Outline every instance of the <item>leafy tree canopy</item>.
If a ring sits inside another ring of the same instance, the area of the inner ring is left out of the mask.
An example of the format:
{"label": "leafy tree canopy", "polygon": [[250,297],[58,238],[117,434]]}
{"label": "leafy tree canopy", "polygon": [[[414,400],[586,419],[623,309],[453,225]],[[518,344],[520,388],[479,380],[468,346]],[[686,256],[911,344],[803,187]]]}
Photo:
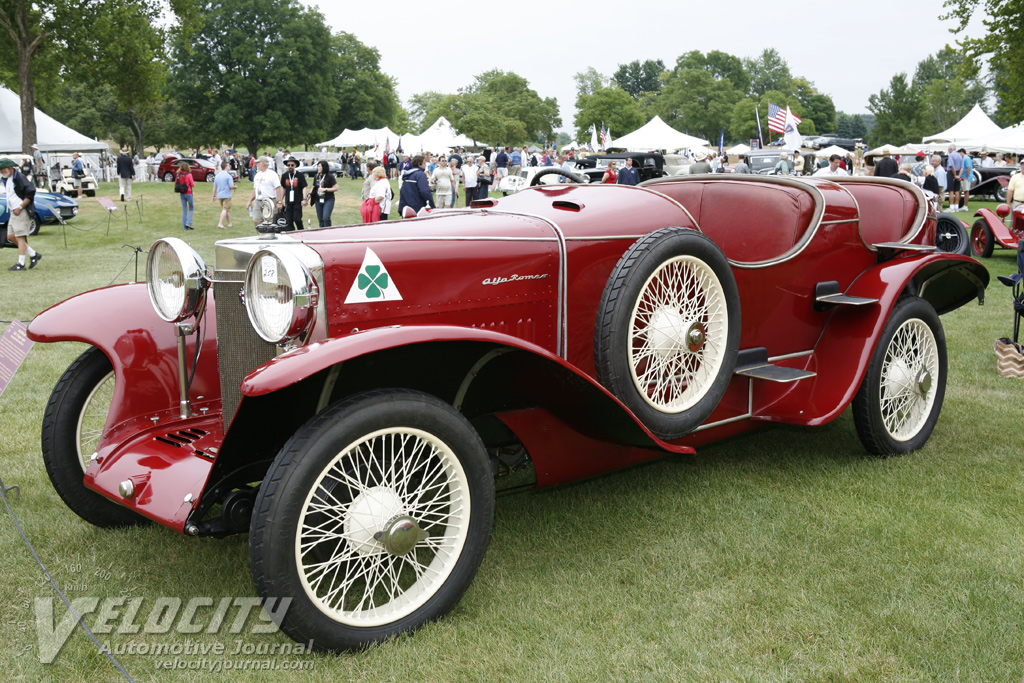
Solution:
{"label": "leafy tree canopy", "polygon": [[577,100],[577,111],[574,121],[577,141],[591,141],[591,126],[595,124],[599,132],[602,125],[611,130],[613,136],[626,134],[642,126],[647,120],[641,110],[640,105],[626,92],[615,85],[598,89],[590,95],[581,95]]}
{"label": "leafy tree canopy", "polygon": [[871,146],[886,144],[902,145],[911,142],[919,142],[928,125],[925,121],[919,94],[908,81],[905,73],[899,73],[891,78],[890,87],[870,96],[868,108],[876,117],[875,126],[869,136]]}
{"label": "leafy tree canopy", "polygon": [[380,55],[377,49],[362,44],[353,34],[342,32],[331,37],[332,52],[336,57],[332,76],[329,82],[334,84],[336,101],[344,104],[338,108],[326,137],[333,137],[346,128],[357,129],[368,127],[377,128],[388,126],[394,129],[404,130],[408,128],[408,118],[399,100],[395,80],[381,72],[379,65]]}
{"label": "leafy tree canopy", "polygon": [[338,132],[332,128],[339,107],[334,89],[327,87],[338,74],[337,59],[333,57],[334,42],[321,14],[301,7],[295,0],[206,0],[201,6],[203,40],[194,44],[180,36],[174,43],[169,86],[175,94],[177,110],[198,143],[237,141],[255,155],[261,146],[282,141],[321,139]]}
{"label": "leafy tree canopy", "polygon": [[793,80],[788,64],[774,48],[766,48],[759,56],[753,59],[744,60],[744,65],[750,77],[750,83],[748,94],[754,97],[761,97],[769,90],[777,91],[787,95],[793,92]]}
{"label": "leafy tree canopy", "polygon": [[699,69],[708,71],[715,80],[728,79],[734,87],[742,93],[748,92],[751,79],[741,59],[733,55],[721,51],[713,50],[704,55],[698,51],[691,51],[677,58],[675,70],[688,69]]}
{"label": "leafy tree canopy", "polygon": [[722,128],[730,125],[736,103],[743,97],[728,78],[716,79],[708,69],[676,68],[666,78],[666,83],[658,99],[656,108],[663,121],[684,133],[688,128],[690,134],[710,140],[717,140]]}
{"label": "leafy tree canopy", "polygon": [[590,95],[600,89],[608,86],[611,79],[609,79],[592,67],[588,67],[586,71],[574,74],[574,79],[577,89],[577,96],[584,95]]}
{"label": "leafy tree canopy", "polygon": [[613,75],[613,79],[620,88],[632,96],[635,100],[640,98],[643,93],[656,92],[662,87],[661,75],[665,70],[665,64],[660,60],[646,60],[642,62],[635,60],[627,64],[622,64]]}

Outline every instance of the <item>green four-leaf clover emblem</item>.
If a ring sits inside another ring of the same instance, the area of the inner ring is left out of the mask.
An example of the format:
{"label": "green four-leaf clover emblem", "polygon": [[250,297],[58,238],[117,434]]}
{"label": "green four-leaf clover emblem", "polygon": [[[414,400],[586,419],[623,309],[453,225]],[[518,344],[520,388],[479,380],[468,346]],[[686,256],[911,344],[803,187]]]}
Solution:
{"label": "green four-leaf clover emblem", "polygon": [[389,285],[389,277],[386,271],[382,272],[382,267],[377,265],[367,265],[363,272],[359,273],[357,280],[359,289],[365,290],[365,296],[369,299],[381,298],[383,295],[383,290],[387,289]]}

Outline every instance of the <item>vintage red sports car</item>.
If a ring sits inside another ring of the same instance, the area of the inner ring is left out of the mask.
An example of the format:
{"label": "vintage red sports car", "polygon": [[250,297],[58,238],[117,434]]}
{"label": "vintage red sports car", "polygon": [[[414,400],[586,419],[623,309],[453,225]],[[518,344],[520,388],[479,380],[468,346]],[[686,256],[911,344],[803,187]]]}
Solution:
{"label": "vintage red sports car", "polygon": [[249,533],[251,574],[260,595],[294,597],[279,626],[292,637],[330,651],[363,646],[442,616],[458,601],[477,571],[491,535],[496,487],[522,476],[545,488],[670,454],[688,454],[708,442],[774,422],[811,426],[828,423],[852,404],[858,436],[872,454],[904,453],[924,446],[940,414],[947,374],[946,344],[939,315],[983,296],[989,273],[972,258],[935,251],[935,219],[918,187],[891,179],[685,176],[652,180],[640,186],[549,185],[410,220],[220,241],[211,274],[200,255],[179,239],[159,239],[148,254],[147,283],[85,292],[35,317],[28,333],[36,342],[79,341],[93,345],[61,376],[45,412],[42,440],[46,468],[61,498],[81,517],[102,527],[152,520],[190,536]]}
{"label": "vintage red sports car", "polygon": [[970,241],[972,251],[977,257],[986,258],[990,257],[996,244],[1002,247],[1014,250],[1018,249],[1019,242],[1024,238],[1024,207],[1018,207],[1016,211],[1012,211],[1009,205],[1000,203],[995,212],[986,208],[975,211],[976,220],[971,228]]}

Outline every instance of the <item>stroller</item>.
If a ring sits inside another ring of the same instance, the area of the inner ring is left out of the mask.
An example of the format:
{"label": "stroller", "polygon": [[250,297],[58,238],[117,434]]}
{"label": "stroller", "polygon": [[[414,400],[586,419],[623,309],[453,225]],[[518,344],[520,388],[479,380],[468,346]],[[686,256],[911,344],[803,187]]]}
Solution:
{"label": "stroller", "polygon": [[999,281],[1012,288],[1013,296],[1013,339],[1004,338],[998,339],[995,344],[995,349],[997,357],[997,372],[1000,376],[1020,378],[1024,379],[1024,349],[1019,342],[1019,336],[1021,321],[1024,316],[1024,239],[1018,244],[1017,261],[1017,272],[1008,276],[998,275]]}

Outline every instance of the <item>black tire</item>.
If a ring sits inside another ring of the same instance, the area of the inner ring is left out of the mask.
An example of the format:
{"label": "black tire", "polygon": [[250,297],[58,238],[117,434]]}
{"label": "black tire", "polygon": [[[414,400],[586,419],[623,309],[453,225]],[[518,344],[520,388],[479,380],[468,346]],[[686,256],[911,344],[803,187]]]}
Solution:
{"label": "black tire", "polygon": [[163,182],[174,182],[175,178],[174,173],[169,171],[164,173],[163,178]]}
{"label": "black tire", "polygon": [[215,178],[215,174],[212,172],[208,172],[205,177],[205,182],[209,183],[213,183]]}
{"label": "black tire", "polygon": [[973,223],[970,242],[971,248],[975,256],[981,258],[987,258],[991,257],[994,247],[995,239],[991,230],[988,226],[984,218],[979,218]]}
{"label": "black tire", "polygon": [[549,175],[559,175],[569,179],[578,184],[587,184],[588,181],[586,177],[567,171],[559,167],[554,167],[541,170],[536,173],[531,180],[529,186],[533,187],[541,184],[540,179]]}
{"label": "black tire", "polygon": [[[250,568],[257,591],[264,597],[290,596],[294,599],[279,624],[283,631],[300,643],[312,640],[317,649],[334,651],[360,648],[418,627],[447,613],[458,602],[477,572],[489,542],[494,516],[494,484],[484,445],[468,421],[450,405],[422,392],[393,389],[363,393],[333,406],[308,421],[282,448],[260,487],[250,528]],[[389,538],[400,547],[391,549],[384,544]],[[301,556],[296,550],[297,542],[307,550]],[[447,553],[435,552],[434,547],[447,547]]]}
{"label": "black tire", "polygon": [[92,190],[84,190],[83,193],[84,195],[89,197],[93,197],[97,194],[95,189],[90,189]]}
{"label": "black tire", "polygon": [[853,416],[858,435],[867,450],[874,455],[905,454],[925,446],[938,419],[943,402],[947,371],[946,345],[942,325],[933,307],[920,297],[906,297],[897,302],[882,332],[863,381],[853,401]]}
{"label": "black tire", "polygon": [[[91,347],[72,363],[57,382],[45,410],[42,423],[41,448],[46,471],[58,495],[72,511],[89,523],[104,528],[124,527],[148,523],[144,517],[101,496],[84,486],[84,472],[90,452],[83,454],[83,448],[98,441],[99,435],[91,441],[82,438],[80,432],[88,420],[93,431],[101,430],[109,407],[98,394],[107,390],[113,391],[113,368],[107,356],[97,348]],[[98,405],[93,402],[97,399],[101,400]]]}
{"label": "black tire", "polygon": [[947,213],[938,213],[936,220],[936,245],[939,250],[947,253],[962,254],[967,255],[971,249],[967,231],[959,219]]}
{"label": "black tire", "polygon": [[997,183],[994,191],[992,197],[993,195],[994,200],[1000,203],[1005,203],[1007,198],[1007,186]]}
{"label": "black tire", "polygon": [[29,236],[35,236],[39,234],[41,222],[37,215],[30,217],[30,229]]}
{"label": "black tire", "polygon": [[[735,369],[741,329],[740,304],[736,283],[728,261],[713,241],[695,230],[675,227],[658,230],[637,241],[624,253],[610,275],[599,304],[594,341],[597,380],[624,403],[655,434],[664,439],[674,439],[689,433],[708,417],[724,395]],[[674,299],[656,306],[658,294],[677,295],[677,291],[664,289],[661,278],[682,278],[691,289],[686,300]]]}

